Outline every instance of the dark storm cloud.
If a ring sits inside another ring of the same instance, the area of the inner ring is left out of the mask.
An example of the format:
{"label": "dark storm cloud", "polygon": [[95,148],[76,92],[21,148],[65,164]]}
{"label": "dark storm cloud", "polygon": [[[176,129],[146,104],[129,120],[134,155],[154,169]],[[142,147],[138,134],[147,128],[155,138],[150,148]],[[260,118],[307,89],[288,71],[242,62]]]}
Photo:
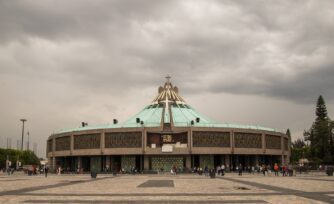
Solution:
{"label": "dark storm cloud", "polygon": [[166,5],[162,2],[150,1],[109,1],[105,0],[89,1],[80,1],[75,0],[70,2],[49,0],[41,2],[31,1],[0,1],[0,22],[3,31],[0,35],[3,42],[21,39],[22,40],[27,37],[37,37],[55,40],[70,40],[74,38],[89,37],[96,38],[108,36],[112,32],[125,32],[128,30],[119,30],[119,28],[125,29],[132,20],[138,20],[149,19],[154,15],[154,11],[157,6],[162,8]]}
{"label": "dark storm cloud", "polygon": [[[273,3],[260,1],[233,1],[185,2],[143,1],[45,1],[41,2],[31,1],[1,1],[0,12],[0,23],[2,30],[0,34],[0,42],[5,44],[17,41],[26,43],[27,49],[35,43],[32,39],[43,39],[64,48],[73,41],[79,41],[77,45],[88,43],[88,46],[74,50],[66,56],[59,56],[56,69],[70,76],[77,85],[107,92],[110,86],[128,88],[134,85],[147,87],[158,84],[157,78],[169,74],[181,79],[187,93],[195,90],[244,94],[258,94],[307,103],[319,94],[328,95],[328,99],[333,99],[333,84],[330,79],[333,75],[331,68],[334,64],[330,57],[334,50],[334,46],[330,35],[334,33],[332,13],[333,4],[328,1],[282,1]],[[24,59],[20,53],[16,53],[18,61]],[[34,66],[30,69],[45,70],[40,66]],[[199,87],[203,82],[207,85]]]}

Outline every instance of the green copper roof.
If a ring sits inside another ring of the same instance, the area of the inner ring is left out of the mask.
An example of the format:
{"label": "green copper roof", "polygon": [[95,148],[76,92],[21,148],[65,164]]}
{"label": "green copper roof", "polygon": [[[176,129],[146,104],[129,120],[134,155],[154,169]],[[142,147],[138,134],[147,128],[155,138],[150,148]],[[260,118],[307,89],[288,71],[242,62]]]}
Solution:
{"label": "green copper roof", "polygon": [[87,130],[102,129],[117,128],[121,127],[120,125],[116,124],[104,124],[102,125],[90,125],[88,126],[75,128],[65,129],[59,131],[56,133],[62,133],[78,131]]}
{"label": "green copper roof", "polygon": [[[194,121],[194,124],[196,123],[196,127],[197,126],[212,124],[215,124],[216,122],[199,113],[191,107],[189,105],[179,104],[175,104],[170,107],[172,107],[171,110],[173,118],[174,126],[179,127],[185,126],[189,126],[191,125],[191,121]],[[196,122],[196,119],[196,118],[200,118],[200,120],[197,124]]]}
{"label": "green copper roof", "polygon": [[[171,124],[176,127],[209,127],[226,128],[249,129],[280,132],[276,130],[255,125],[241,125],[225,123],[221,123],[210,119],[204,115],[201,114],[194,109],[186,103],[178,93],[178,88],[172,85],[170,81],[170,77],[167,77],[167,81],[163,87],[159,87],[158,95],[153,101],[153,102],[138,113],[123,123],[118,125],[119,124],[111,124],[94,126],[90,126],[75,128],[61,131],[58,133],[86,130],[98,129],[121,128],[148,127],[159,127],[165,123]],[[199,118],[199,120],[195,119]]]}
{"label": "green copper roof", "polygon": [[122,127],[138,127],[142,126],[141,123],[137,123],[137,119],[138,117],[140,121],[142,121],[144,126],[149,127],[156,127],[161,125],[162,115],[163,111],[163,107],[161,105],[157,104],[153,105],[150,105],[146,107],[141,111],[137,114],[129,119],[125,122],[123,123]]}

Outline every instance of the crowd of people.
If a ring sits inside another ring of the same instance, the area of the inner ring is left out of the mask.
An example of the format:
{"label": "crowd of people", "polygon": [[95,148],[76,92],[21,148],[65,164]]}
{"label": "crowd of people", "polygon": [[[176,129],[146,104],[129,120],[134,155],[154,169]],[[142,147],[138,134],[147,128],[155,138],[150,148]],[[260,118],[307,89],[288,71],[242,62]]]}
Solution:
{"label": "crowd of people", "polygon": [[253,174],[257,173],[258,174],[262,174],[265,176],[270,176],[273,172],[275,176],[280,176],[278,175],[287,176],[292,176],[293,171],[290,165],[278,165],[276,162],[273,167],[269,165],[265,165],[265,164],[253,166],[247,165],[249,166],[244,166],[241,164],[234,166],[224,165],[219,165],[215,168],[210,168],[207,166],[204,167],[204,169],[200,167],[195,167],[192,169],[192,173],[196,173],[200,175],[204,174],[205,176],[209,176],[210,172],[214,171],[218,176],[224,176],[226,172],[236,172],[240,177],[244,173]]}
{"label": "crowd of people", "polygon": [[[277,176],[290,176],[295,175],[295,171],[300,173],[297,168],[294,168],[290,165],[280,165],[276,162],[273,166],[264,164],[260,165],[250,165],[244,166],[240,163],[239,165],[232,166],[222,164],[217,166],[214,168],[207,166],[203,167],[193,167],[191,170],[174,166],[170,170],[170,175],[176,175],[179,173],[190,172],[195,173],[200,175],[204,174],[206,176],[212,176],[212,172],[213,173],[218,176],[224,176],[227,172],[231,172],[238,173],[239,177],[243,175],[243,173],[254,174],[263,174],[263,176],[268,176],[272,175]],[[135,166],[126,169],[122,168],[119,170],[112,169],[107,166],[104,170],[105,174],[109,172],[115,174],[134,174],[141,173]],[[27,170],[28,175],[45,174],[46,178],[50,167],[45,166],[39,169],[32,165],[32,168]],[[82,174],[84,169],[77,167],[76,172],[72,171],[68,168],[63,168],[59,165],[54,172],[59,175],[63,173],[73,173]],[[9,168],[5,169],[1,169],[2,173],[6,173],[9,175],[13,174],[15,170],[14,168]],[[320,165],[317,170],[322,171],[326,170],[327,166]],[[165,169],[161,168],[158,173],[163,173]]]}

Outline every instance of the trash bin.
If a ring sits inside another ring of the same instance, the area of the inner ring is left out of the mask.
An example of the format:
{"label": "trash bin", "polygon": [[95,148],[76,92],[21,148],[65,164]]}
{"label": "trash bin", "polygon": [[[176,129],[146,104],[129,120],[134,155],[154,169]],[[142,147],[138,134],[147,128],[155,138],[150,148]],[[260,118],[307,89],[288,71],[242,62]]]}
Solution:
{"label": "trash bin", "polygon": [[326,175],[327,174],[329,176],[333,176],[334,167],[327,167]]}
{"label": "trash bin", "polygon": [[97,176],[97,172],[91,172],[91,178],[96,178]]}
{"label": "trash bin", "polygon": [[293,176],[293,170],[289,169],[288,171],[288,175],[291,176]]}

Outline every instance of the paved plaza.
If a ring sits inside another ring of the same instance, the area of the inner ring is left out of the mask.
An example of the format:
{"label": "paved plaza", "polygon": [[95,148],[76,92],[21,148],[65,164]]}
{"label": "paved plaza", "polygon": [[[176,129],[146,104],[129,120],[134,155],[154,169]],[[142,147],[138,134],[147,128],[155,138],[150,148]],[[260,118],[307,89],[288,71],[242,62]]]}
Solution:
{"label": "paved plaza", "polygon": [[89,174],[79,175],[58,175],[50,174],[47,179],[43,175],[29,176],[17,173],[9,176],[4,174],[0,174],[0,203],[334,203],[334,177],[329,177],[322,173],[314,173],[298,175],[293,177],[276,177],[272,175],[264,177],[260,174],[251,175],[246,173],[241,177],[233,173],[228,174],[223,177],[218,177],[211,179],[208,177],[191,174],[173,176],[168,174],[162,175],[121,175],[113,176],[109,174],[99,174],[97,179],[91,179]]}

